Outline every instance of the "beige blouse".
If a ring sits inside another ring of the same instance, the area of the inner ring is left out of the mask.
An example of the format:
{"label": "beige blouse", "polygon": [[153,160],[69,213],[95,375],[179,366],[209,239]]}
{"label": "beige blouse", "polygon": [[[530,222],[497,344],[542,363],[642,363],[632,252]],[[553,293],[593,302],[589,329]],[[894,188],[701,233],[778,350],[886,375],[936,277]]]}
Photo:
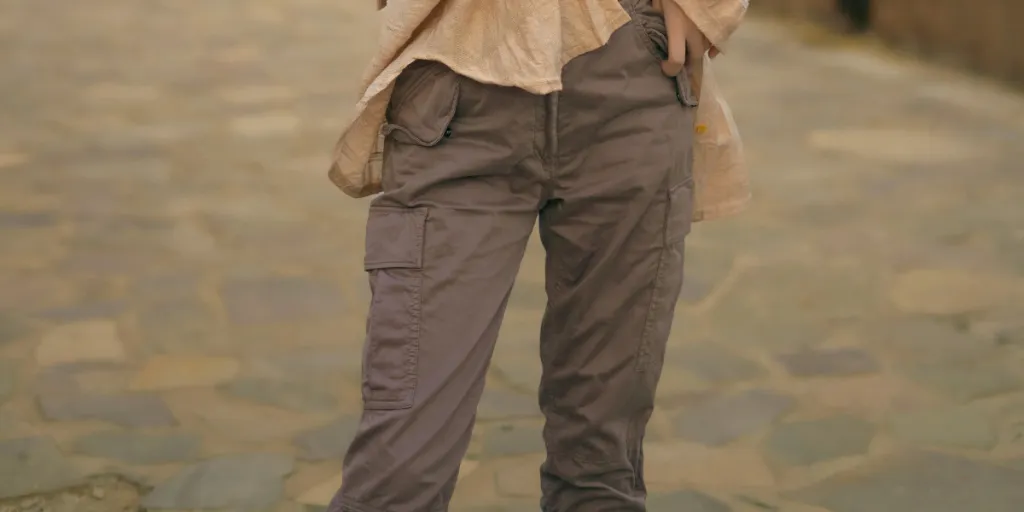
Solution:
{"label": "beige blouse", "polygon": [[[630,20],[617,0],[377,0],[380,7],[390,4],[383,12],[381,43],[364,78],[362,96],[357,105],[354,118],[338,140],[328,177],[348,195],[357,198],[379,193],[381,184],[381,129],[396,77],[414,60],[435,60],[443,63],[459,74],[481,82],[518,87],[540,95],[561,90],[561,70],[569,60],[606,44],[612,33]],[[751,197],[739,136],[730,112],[705,64],[701,101],[697,114],[694,173],[696,184],[695,221],[738,212]],[[722,47],[740,22],[747,8],[747,0],[675,0],[715,46]]]}

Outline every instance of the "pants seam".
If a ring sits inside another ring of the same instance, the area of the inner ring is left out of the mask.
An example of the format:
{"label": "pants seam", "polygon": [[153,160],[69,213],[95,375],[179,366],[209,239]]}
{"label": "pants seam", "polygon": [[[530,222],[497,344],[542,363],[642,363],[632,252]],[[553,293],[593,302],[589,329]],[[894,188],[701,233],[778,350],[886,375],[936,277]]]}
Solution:
{"label": "pants seam", "polygon": [[650,299],[636,359],[635,370],[639,373],[646,373],[650,358],[650,350],[649,348],[651,333],[653,329],[653,321],[659,300],[660,291],[662,287],[664,276],[665,259],[668,252],[669,247],[663,247],[660,252]]}

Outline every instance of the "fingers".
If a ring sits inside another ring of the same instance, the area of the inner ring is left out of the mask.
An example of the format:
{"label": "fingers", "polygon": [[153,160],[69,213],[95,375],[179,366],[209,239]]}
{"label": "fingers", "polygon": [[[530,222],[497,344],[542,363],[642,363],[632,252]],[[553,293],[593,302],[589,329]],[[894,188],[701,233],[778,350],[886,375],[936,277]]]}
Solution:
{"label": "fingers", "polygon": [[689,37],[686,17],[680,6],[672,0],[663,0],[662,5],[667,32],[668,46],[668,57],[662,64],[662,72],[668,76],[674,77],[678,75],[684,70],[688,55]]}

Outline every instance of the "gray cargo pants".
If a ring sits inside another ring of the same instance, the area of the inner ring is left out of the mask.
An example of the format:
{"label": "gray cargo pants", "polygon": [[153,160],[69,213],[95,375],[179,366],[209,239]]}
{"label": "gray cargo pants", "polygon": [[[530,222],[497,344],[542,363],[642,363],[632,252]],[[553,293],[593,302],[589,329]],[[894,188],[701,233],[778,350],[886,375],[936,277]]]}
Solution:
{"label": "gray cargo pants", "polygon": [[546,96],[471,81],[438,63],[418,62],[398,80],[387,119],[383,193],[372,201],[367,228],[365,264],[372,290],[363,372],[364,415],[344,462],[344,483],[329,509],[333,512],[433,512],[446,510],[466,451],[497,335],[517,271],[538,215],[546,258],[547,307],[539,335],[543,374],[539,392],[548,458],[542,467],[543,511],[644,511],[643,442],[682,278],[684,240],[691,224],[693,187],[691,170],[695,100],[685,79],[672,80],[659,71],[665,44],[664,23],[647,0],[621,0],[633,16],[633,22],[616,32],[605,47],[571,61],[564,70],[564,91]]}

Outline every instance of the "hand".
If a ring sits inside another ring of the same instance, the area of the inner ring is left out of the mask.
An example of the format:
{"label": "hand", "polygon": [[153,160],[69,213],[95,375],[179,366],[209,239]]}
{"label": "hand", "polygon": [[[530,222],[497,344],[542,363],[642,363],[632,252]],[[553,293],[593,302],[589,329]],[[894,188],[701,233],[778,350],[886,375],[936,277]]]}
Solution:
{"label": "hand", "polygon": [[719,52],[710,42],[674,0],[653,0],[653,7],[664,16],[666,25],[668,42],[668,57],[662,64],[662,72],[671,77],[675,77],[682,73],[688,63],[701,60],[705,54],[715,57]]}

